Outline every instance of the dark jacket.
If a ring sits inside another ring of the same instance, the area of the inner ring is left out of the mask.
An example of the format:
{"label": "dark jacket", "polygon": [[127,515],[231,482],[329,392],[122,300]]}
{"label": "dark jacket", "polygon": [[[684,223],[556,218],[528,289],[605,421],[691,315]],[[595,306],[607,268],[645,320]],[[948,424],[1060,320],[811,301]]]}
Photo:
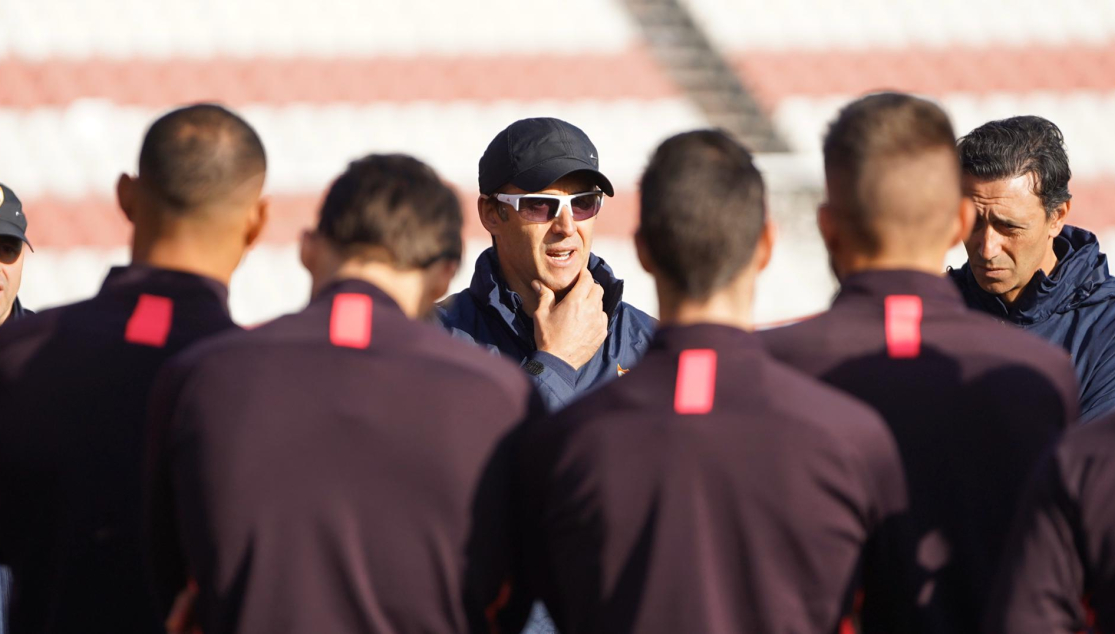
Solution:
{"label": "dark jacket", "polygon": [[227,310],[227,290],[221,282],[183,272],[133,266],[112,269],[96,298],[54,309],[0,328],[0,564],[9,566],[15,583],[8,617],[12,633],[162,633],[162,615],[155,611],[142,561],[140,536],[141,460],[149,390],[157,370],[174,354],[204,337],[235,328]]}
{"label": "dark jacket", "polygon": [[1115,632],[1115,512],[1115,434],[1115,416],[1108,414],[1088,425],[1071,430],[1045,458],[1029,484],[1029,490],[1006,545],[1004,560],[983,630],[984,634],[1073,634],[1079,632]]}
{"label": "dark jacket", "polygon": [[485,347],[493,353],[499,353],[523,366],[537,387],[549,411],[558,411],[590,388],[623,374],[639,361],[649,345],[657,322],[650,316],[622,301],[623,282],[615,277],[611,269],[601,258],[590,254],[589,269],[595,280],[604,287],[604,311],[609,315],[609,331],[605,342],[590,361],[577,370],[558,358],[535,348],[533,319],[525,312],[520,296],[510,289],[502,277],[494,247],[479,255],[470,287],[446,299],[439,305],[437,316],[440,322],[453,336]]}
{"label": "dark jacket", "polygon": [[23,307],[18,297],[16,297],[12,306],[11,311],[8,317],[3,323],[11,323],[23,318],[29,317],[34,314],[34,312]]}
{"label": "dark jacket", "polygon": [[450,338],[437,326],[410,321],[390,296],[365,281],[343,279],[326,288],[301,312],[283,317],[251,331],[215,338],[169,363],[153,390],[148,518],[150,556],[162,605],[168,609],[189,572],[199,584],[197,617],[205,633],[332,633],[357,632],[451,634],[494,631],[488,621],[500,616],[501,590],[511,566],[511,430],[520,420],[542,409],[528,381],[513,365]]}
{"label": "dark jacket", "polygon": [[879,567],[866,566],[861,632],[947,634],[976,632],[999,559],[1001,546],[1026,480],[1042,454],[1077,416],[1077,384],[1068,355],[1053,345],[966,308],[956,288],[945,278],[911,270],[864,271],[846,278],[829,312],[794,325],[761,333],[770,355],[868,403],[884,417],[901,452],[909,493],[909,516],[884,528],[878,538],[899,548],[899,553]]}
{"label": "dark jacket", "polygon": [[1053,243],[1059,261],[1050,277],[1040,270],[1010,309],[999,298],[982,290],[972,275],[968,264],[948,272],[961,291],[968,306],[1015,324],[1064,348],[1071,355],[1081,386],[1081,421],[1087,421],[1115,408],[1115,278],[1108,272],[1107,257],[1100,251],[1096,236],[1085,230],[1067,225]]}
{"label": "dark jacket", "polygon": [[601,388],[556,415],[525,427],[516,480],[521,485],[520,517],[527,578],[546,603],[562,634],[834,633],[849,605],[849,587],[858,561],[890,553],[863,550],[877,529],[903,512],[906,497],[897,447],[879,417],[870,408],[773,360],[756,335],[723,325],[703,324],[663,328],[632,375]]}

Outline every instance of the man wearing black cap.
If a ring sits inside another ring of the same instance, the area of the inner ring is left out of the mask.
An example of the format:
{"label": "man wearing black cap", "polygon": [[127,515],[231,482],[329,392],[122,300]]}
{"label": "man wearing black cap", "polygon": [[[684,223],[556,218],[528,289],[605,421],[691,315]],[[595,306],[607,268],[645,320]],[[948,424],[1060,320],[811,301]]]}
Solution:
{"label": "man wearing black cap", "polygon": [[970,233],[974,217],[972,200],[962,197],[960,168],[952,125],[938,105],[909,95],[883,92],[846,105],[830,127],[823,144],[827,199],[818,212],[818,224],[842,289],[828,312],[795,325],[762,333],[765,347],[777,358],[865,401],[883,415],[901,451],[909,490],[908,519],[885,529],[885,536],[901,546],[901,554],[866,576],[863,607],[863,632],[976,633],[998,565],[1004,537],[1028,473],[1051,442],[1078,416],[1077,384],[1069,358],[1061,349],[966,308],[958,290],[941,274],[947,251]]}
{"label": "man wearing black cap", "polygon": [[470,287],[444,301],[438,315],[443,325],[458,337],[489,347],[518,362],[533,379],[550,410],[558,410],[590,387],[623,374],[636,363],[646,349],[655,324],[652,318],[622,301],[622,285],[605,262],[591,253],[595,219],[607,196],[615,195],[610,181],[600,172],[597,149],[582,130],[556,118],[518,120],[495,137],[480,160],[478,213],[485,228],[491,233],[494,245],[479,256]]}
{"label": "man wearing black cap", "polygon": [[[781,632],[832,634],[850,608],[856,570],[872,535],[904,508],[904,486],[897,450],[880,417],[865,405],[772,359],[750,329],[755,282],[771,255],[773,233],[765,218],[763,182],[747,150],[721,132],[697,131],[670,138],[658,148],[642,180],[640,228],[636,238],[640,262],[655,278],[663,324],[644,360],[625,378],[596,390],[553,417],[525,427],[517,480],[522,488],[524,568],[564,634]],[[871,546],[864,565],[869,569],[887,551]]]}
{"label": "man wearing black cap", "polygon": [[373,155],[354,162],[331,186],[320,211],[318,227],[303,236],[302,258],[314,282],[309,307],[250,331],[222,336],[183,355],[164,372],[153,397],[150,526],[158,591],[168,607],[191,574],[197,581],[197,618],[206,634],[263,633],[422,632],[436,634],[495,631],[511,570],[510,433],[523,418],[542,409],[528,380],[512,364],[451,338],[438,328],[419,320],[446,290],[460,259],[462,215],[457,196],[426,164],[403,155]]}
{"label": "man wearing black cap", "polygon": [[27,222],[20,200],[11,189],[0,183],[0,325],[18,320],[34,313],[22,307],[17,295],[20,288],[24,259],[24,246],[31,250],[30,243],[26,236]]}
{"label": "man wearing black cap", "polygon": [[131,266],[113,268],[95,298],[44,312],[0,329],[0,563],[13,569],[14,589],[9,617],[13,634],[68,632],[161,632],[163,617],[154,608],[141,556],[141,467],[146,408],[154,376],[167,358],[202,338],[234,327],[227,309],[227,285],[248,246],[258,237],[266,217],[266,202],[260,199],[265,169],[264,147],[253,129],[238,116],[216,105],[199,105],[176,110],[155,121],[144,137],[137,176],[122,175],[116,187],[120,206],[134,228]]}

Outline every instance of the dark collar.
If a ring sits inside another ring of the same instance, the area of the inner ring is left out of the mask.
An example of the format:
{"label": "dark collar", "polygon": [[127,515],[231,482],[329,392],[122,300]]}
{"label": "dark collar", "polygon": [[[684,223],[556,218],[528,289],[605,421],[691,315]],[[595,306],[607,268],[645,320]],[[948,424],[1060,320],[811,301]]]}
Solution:
{"label": "dark collar", "polygon": [[22,306],[22,305],[17,295],[14,301],[10,312],[6,322],[13,322],[22,318],[28,317],[34,314],[34,312]]}
{"label": "dark collar", "polygon": [[228,299],[228,289],[223,283],[208,277],[186,272],[138,265],[114,267],[109,271],[99,293],[107,295],[138,293],[149,290],[166,289],[181,295],[199,294],[214,297],[227,309]]}
{"label": "dark collar", "polygon": [[[478,305],[493,309],[507,325],[521,337],[530,340],[533,336],[533,324],[528,324],[530,317],[522,313],[523,302],[520,296],[509,287],[502,275],[495,247],[488,247],[477,259],[473,277],[468,291]],[[590,253],[588,267],[593,277],[604,289],[604,309],[610,320],[614,318],[618,308],[622,301],[623,282],[615,276],[610,267],[600,257]],[[517,316],[522,316],[523,324],[531,327],[524,328],[525,332],[520,332],[516,320]]]}
{"label": "dark collar", "polygon": [[377,310],[387,309],[402,314],[402,309],[394,299],[376,285],[363,280],[350,278],[336,280],[330,283],[317,295],[311,301],[311,305],[331,302],[334,297],[341,294],[362,294],[372,297]]}
{"label": "dark collar", "polygon": [[887,296],[896,295],[915,295],[921,297],[924,301],[954,306],[958,310],[964,310],[962,297],[955,285],[946,277],[913,270],[871,270],[857,273],[842,280],[841,289],[834,301],[834,306],[846,303],[867,299],[880,301]]}
{"label": "dark collar", "polygon": [[738,328],[719,324],[694,324],[690,325],[667,325],[657,329],[650,348],[674,352],[689,349],[748,349],[763,350],[759,335]]}

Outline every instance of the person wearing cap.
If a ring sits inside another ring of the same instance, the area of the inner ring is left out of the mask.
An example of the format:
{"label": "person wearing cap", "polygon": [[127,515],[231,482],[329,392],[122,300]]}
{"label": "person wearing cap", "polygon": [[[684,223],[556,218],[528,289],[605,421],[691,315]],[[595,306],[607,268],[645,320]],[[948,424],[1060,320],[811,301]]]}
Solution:
{"label": "person wearing cap", "polygon": [[164,632],[162,615],[155,607],[142,554],[141,534],[142,466],[147,403],[155,374],[168,358],[205,338],[235,328],[227,307],[227,284],[248,247],[257,239],[265,222],[267,203],[261,197],[266,165],[262,142],[246,121],[222,107],[202,104],[175,110],[156,120],[146,133],[140,153],[138,175],[122,175],[116,184],[119,206],[134,228],[129,266],[112,268],[95,298],[51,309],[0,329],[0,563],[12,568],[14,592],[9,617],[12,632],[126,632],[138,634]]}
{"label": "person wearing cap", "polygon": [[818,209],[818,225],[841,288],[829,311],[798,324],[761,333],[764,346],[774,357],[869,404],[883,416],[899,448],[905,469],[909,503],[907,517],[882,529],[879,539],[896,545],[898,553],[864,575],[861,631],[866,634],[908,632],[945,634],[978,632],[1009,526],[1026,479],[1044,451],[1078,417],[1077,382],[1068,355],[1054,345],[966,308],[958,290],[942,273],[946,253],[970,233],[974,217],[973,202],[962,195],[960,167],[952,124],[944,111],[932,102],[901,93],[878,93],[854,101],[841,110],[823,140],[827,200]]}
{"label": "person wearing cap", "polygon": [[772,359],[752,329],[751,313],[756,279],[771,257],[773,233],[765,213],[763,181],[748,151],[721,131],[696,131],[669,138],[657,149],[642,179],[637,256],[655,280],[663,324],[642,362],[627,377],[598,389],[550,418],[526,424],[516,478],[521,490],[519,532],[524,544],[526,585],[543,598],[562,634],[637,632],[641,634],[777,632],[833,634],[851,606],[849,589],[863,556],[875,532],[904,509],[903,478],[897,448],[879,416],[864,404]]}
{"label": "person wearing cap", "polygon": [[561,409],[586,390],[625,373],[640,359],[651,339],[655,323],[650,316],[622,301],[623,284],[602,259],[591,253],[596,215],[601,211],[605,196],[615,195],[612,184],[599,169],[599,154],[585,132],[559,118],[533,118],[514,122],[493,139],[480,159],[478,212],[483,226],[492,235],[493,245],[478,257],[470,287],[442,301],[438,315],[442,325],[457,337],[488,347],[519,363],[536,384],[549,410]]}
{"label": "person wearing cap", "polygon": [[[5,185],[0,184],[0,326],[29,316],[34,313],[21,305],[18,295],[21,283],[24,260],[24,246],[33,251],[30,242],[26,236],[27,220],[20,201],[14,192]],[[2,577],[0,577],[0,588],[2,588]]]}
{"label": "person wearing cap", "polygon": [[[508,625],[500,631],[517,632],[526,614],[507,624],[502,597],[512,580],[511,438],[520,421],[543,410],[531,384],[514,365],[449,336],[421,319],[447,289],[460,260],[462,215],[457,195],[424,163],[405,155],[372,155],[356,161],[333,183],[320,209],[316,230],[304,233],[301,254],[313,282],[309,307],[247,332],[229,333],[186,353],[162,372],[153,396],[148,524],[156,589],[166,606],[196,601],[193,613],[206,634],[285,632],[295,634],[359,632],[457,634],[497,631],[494,620]],[[196,580],[197,593],[180,594],[189,572]]]}

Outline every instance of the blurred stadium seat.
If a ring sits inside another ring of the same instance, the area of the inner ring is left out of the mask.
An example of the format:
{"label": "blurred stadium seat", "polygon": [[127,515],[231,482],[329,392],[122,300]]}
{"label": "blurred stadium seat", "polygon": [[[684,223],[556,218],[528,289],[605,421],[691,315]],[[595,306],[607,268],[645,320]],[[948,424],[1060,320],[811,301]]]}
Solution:
{"label": "blurred stadium seat", "polygon": [[[118,173],[133,170],[144,127],[162,111],[182,102],[219,100],[239,109],[263,136],[270,162],[267,190],[274,200],[273,223],[232,284],[232,313],[242,323],[257,322],[303,305],[309,284],[296,259],[298,231],[310,223],[323,190],[348,161],[368,152],[408,152],[428,161],[460,189],[466,212],[470,248],[454,290],[467,283],[474,255],[488,243],[473,213],[477,160],[492,135],[515,119],[531,116],[561,116],[586,130],[601,151],[602,167],[620,190],[599,218],[596,248],[627,281],[628,300],[654,313],[653,287],[639,269],[629,239],[636,222],[637,177],[649,153],[666,135],[707,124],[702,112],[664,72],[621,0],[567,0],[557,12],[552,5],[506,0],[387,0],[371,3],[342,0],[6,0],[0,8],[0,179],[23,198],[37,252],[27,262],[22,298],[31,307],[40,308],[92,295],[109,264],[125,262],[128,230],[112,199]],[[793,153],[761,157],[782,239],[769,275],[761,282],[758,315],[761,322],[805,314],[826,306],[833,287],[811,217],[820,187],[819,137],[838,107],[849,98],[880,87],[911,90],[941,99],[962,133],[991,118],[1028,113],[1046,115],[1064,129],[1073,166],[1074,221],[1101,232],[1107,244],[1115,243],[1115,106],[1115,5],[1105,0],[1071,0],[1055,7],[1027,0],[948,0],[930,5],[913,0],[788,1],[761,4],[755,0],[682,0],[771,118]]]}

